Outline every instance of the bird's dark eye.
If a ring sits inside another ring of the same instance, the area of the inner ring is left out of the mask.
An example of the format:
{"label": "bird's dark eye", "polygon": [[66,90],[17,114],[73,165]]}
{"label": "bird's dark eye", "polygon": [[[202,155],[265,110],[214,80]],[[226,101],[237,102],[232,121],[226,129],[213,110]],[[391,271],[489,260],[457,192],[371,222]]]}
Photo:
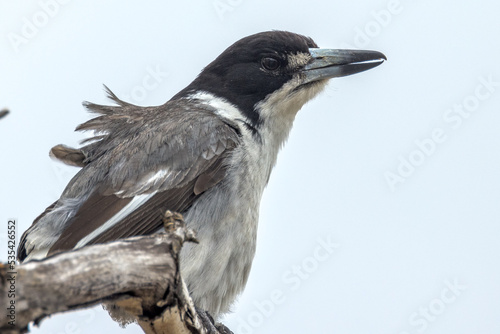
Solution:
{"label": "bird's dark eye", "polygon": [[280,67],[280,63],[279,60],[276,59],[271,57],[265,57],[261,59],[261,64],[264,69],[271,71],[273,71],[279,68]]}

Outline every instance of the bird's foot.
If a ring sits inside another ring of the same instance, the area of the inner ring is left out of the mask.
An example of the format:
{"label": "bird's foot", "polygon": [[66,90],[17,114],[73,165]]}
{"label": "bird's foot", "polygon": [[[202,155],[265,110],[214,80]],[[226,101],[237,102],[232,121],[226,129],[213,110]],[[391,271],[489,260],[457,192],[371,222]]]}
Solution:
{"label": "bird's foot", "polygon": [[222,324],[216,324],[213,318],[209,313],[209,312],[196,307],[196,310],[199,316],[204,327],[207,331],[207,334],[233,334],[233,332],[227,328],[227,327]]}

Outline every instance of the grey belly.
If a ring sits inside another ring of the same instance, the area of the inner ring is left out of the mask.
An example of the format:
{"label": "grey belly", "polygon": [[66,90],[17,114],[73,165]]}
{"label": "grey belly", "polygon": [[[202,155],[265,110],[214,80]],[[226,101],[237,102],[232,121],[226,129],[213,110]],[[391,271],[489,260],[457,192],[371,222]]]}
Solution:
{"label": "grey belly", "polygon": [[224,187],[216,187],[203,195],[184,216],[185,220],[188,226],[196,231],[200,244],[186,243],[182,249],[180,258],[181,274],[184,279],[196,305],[209,312],[215,317],[228,312],[232,303],[241,292],[246,284],[255,252],[260,195],[256,193],[243,197],[231,193]]}

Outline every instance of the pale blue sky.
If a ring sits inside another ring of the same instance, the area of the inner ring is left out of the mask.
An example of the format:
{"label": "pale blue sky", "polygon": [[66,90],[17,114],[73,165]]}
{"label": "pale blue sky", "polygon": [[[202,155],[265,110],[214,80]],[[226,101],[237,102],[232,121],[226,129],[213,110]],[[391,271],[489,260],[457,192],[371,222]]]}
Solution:
{"label": "pale blue sky", "polygon": [[[23,2],[0,1],[0,108],[9,107],[12,113],[0,121],[0,218],[3,227],[11,217],[18,219],[19,236],[42,210],[56,199],[76,170],[49,159],[48,150],[59,143],[75,146],[85,136],[72,130],[90,117],[80,104],[84,100],[107,103],[101,84],[106,84],[121,98],[140,105],[162,104],[186,85],[225,48],[243,36],[266,30],[283,29],[311,36],[321,47],[374,49],[385,53],[390,61],[371,71],[331,82],[324,93],[300,110],[289,140],[280,157],[262,201],[257,252],[247,288],[224,323],[236,333],[334,333],[339,334],[500,333],[500,244],[498,240],[500,233],[500,45],[498,41],[500,5],[493,0],[444,2],[422,1],[246,1],[240,0],[176,1],[66,1],[47,0]],[[43,322],[33,333],[141,333],[135,325],[122,329],[99,307],[87,311],[55,316]],[[5,229],[0,232],[0,260],[6,260]]]}

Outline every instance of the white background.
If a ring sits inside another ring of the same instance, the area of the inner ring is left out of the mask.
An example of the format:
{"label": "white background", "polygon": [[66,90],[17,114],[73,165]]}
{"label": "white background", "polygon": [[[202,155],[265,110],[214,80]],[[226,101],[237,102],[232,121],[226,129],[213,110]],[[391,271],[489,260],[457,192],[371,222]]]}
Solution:
{"label": "white background", "polygon": [[[9,218],[18,219],[18,238],[38,214],[57,198],[76,170],[49,159],[48,150],[59,143],[75,146],[86,136],[72,130],[91,116],[80,106],[83,100],[107,104],[101,84],[107,84],[120,98],[144,106],[162,104],[192,80],[201,69],[232,43],[247,35],[276,28],[312,36],[321,47],[371,49],[384,52],[390,60],[374,70],[330,82],[325,92],[300,110],[289,140],[281,153],[262,202],[257,251],[247,288],[223,323],[237,333],[390,333],[500,333],[500,205],[500,130],[500,26],[498,2],[492,0],[443,2],[429,1],[248,1],[240,0],[142,1],[0,1],[0,108],[9,107],[12,113],[0,120],[0,218],[2,222],[0,260],[6,260],[6,225]],[[135,324],[122,330],[99,306],[88,311],[55,316],[33,329],[33,333],[141,333]],[[320,248],[333,241],[337,248]],[[150,71],[160,72],[153,81]]]}

